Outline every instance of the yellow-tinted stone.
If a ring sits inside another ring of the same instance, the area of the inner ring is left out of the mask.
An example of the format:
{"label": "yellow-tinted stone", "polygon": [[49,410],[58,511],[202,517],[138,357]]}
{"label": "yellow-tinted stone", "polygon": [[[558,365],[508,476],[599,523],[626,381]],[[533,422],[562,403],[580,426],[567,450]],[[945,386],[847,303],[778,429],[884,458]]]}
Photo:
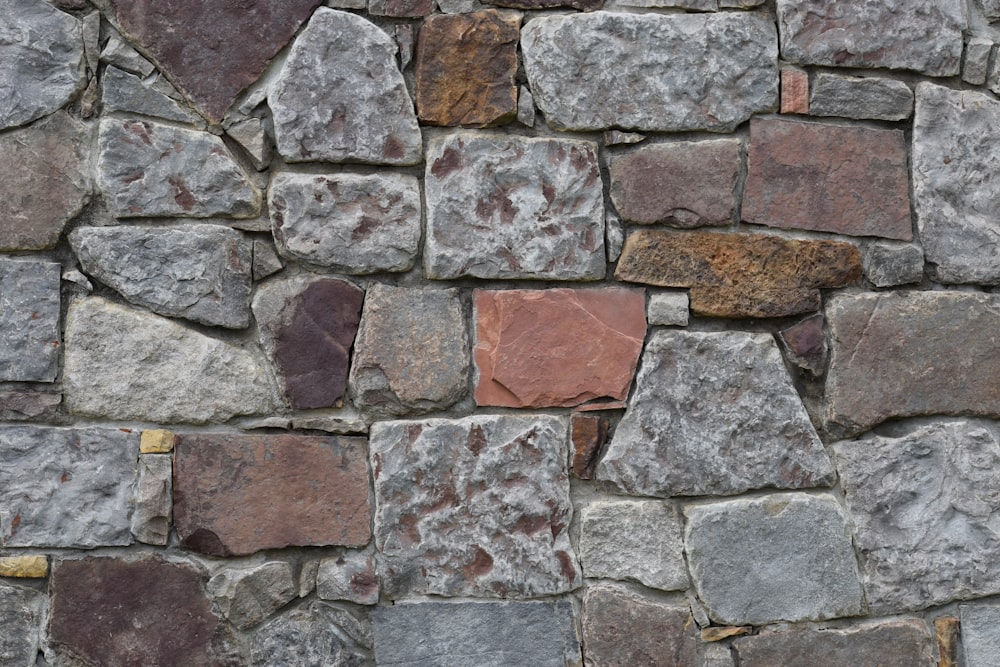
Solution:
{"label": "yellow-tinted stone", "polygon": [[147,430],[142,432],[140,443],[140,453],[144,454],[155,453],[168,453],[173,451],[175,436],[171,431],[165,430]]}
{"label": "yellow-tinted stone", "polygon": [[48,572],[48,562],[46,557],[42,555],[34,555],[32,556],[20,556],[0,557],[0,577],[33,578],[43,578],[47,576]]}
{"label": "yellow-tinted stone", "polygon": [[934,619],[934,625],[937,639],[939,660],[938,661],[938,667],[954,667],[957,665],[956,656],[956,642],[959,631],[959,620],[953,616],[944,616]]}
{"label": "yellow-tinted stone", "polygon": [[700,636],[702,641],[709,642],[715,642],[732,637],[750,634],[752,630],[752,626],[726,626],[720,627],[716,626],[712,626],[701,629]]}

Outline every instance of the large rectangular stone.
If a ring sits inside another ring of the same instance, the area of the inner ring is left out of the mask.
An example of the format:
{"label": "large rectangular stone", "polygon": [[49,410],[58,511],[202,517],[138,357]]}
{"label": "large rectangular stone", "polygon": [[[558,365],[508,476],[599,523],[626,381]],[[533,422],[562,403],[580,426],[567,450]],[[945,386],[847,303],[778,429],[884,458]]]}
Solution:
{"label": "large rectangular stone", "polygon": [[56,379],[60,340],[60,264],[31,260],[0,259],[0,381],[33,381],[50,382]]}

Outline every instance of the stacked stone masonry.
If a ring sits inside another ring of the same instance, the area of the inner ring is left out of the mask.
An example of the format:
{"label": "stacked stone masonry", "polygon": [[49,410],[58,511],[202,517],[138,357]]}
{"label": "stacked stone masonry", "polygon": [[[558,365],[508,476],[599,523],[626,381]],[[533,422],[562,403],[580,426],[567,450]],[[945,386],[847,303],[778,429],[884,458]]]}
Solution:
{"label": "stacked stone masonry", "polygon": [[1000,2],[992,0],[135,0],[0,0],[0,562],[0,665],[13,667],[344,666],[994,667],[1000,663],[1000,108]]}

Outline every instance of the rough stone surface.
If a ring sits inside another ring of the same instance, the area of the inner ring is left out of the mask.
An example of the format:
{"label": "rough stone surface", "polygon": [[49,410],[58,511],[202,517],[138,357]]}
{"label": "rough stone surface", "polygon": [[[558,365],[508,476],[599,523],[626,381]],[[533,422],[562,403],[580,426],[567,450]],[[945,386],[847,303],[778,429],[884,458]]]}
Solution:
{"label": "rough stone surface", "polygon": [[[97,166],[98,182],[114,215],[118,217],[157,216],[179,216],[200,218],[218,215],[247,218],[256,216],[260,209],[261,195],[232,157],[220,139],[206,132],[178,128],[148,121],[113,119],[101,120],[99,135],[100,151]],[[189,169],[192,164],[200,166],[195,170]]]}
{"label": "rough stone surface", "polygon": [[809,114],[809,74],[803,70],[791,67],[782,67],[780,71],[780,113],[785,114]]}
{"label": "rough stone surface", "polygon": [[637,501],[618,500],[593,502],[582,509],[580,544],[580,560],[586,577],[636,581],[648,587],[664,590],[682,590],[688,587],[688,578],[683,552],[681,519],[674,508],[662,501],[650,500]]}
{"label": "rough stone surface", "polygon": [[137,484],[134,497],[134,507],[131,519],[131,532],[136,541],[143,543],[163,546],[167,545],[171,520],[172,488],[172,457],[168,454],[152,454],[139,456]]}
{"label": "rough stone surface", "polygon": [[966,46],[965,57],[962,73],[963,81],[973,85],[982,85],[986,83],[989,64],[989,59],[993,46],[993,42],[987,39],[976,37],[972,37]]}
{"label": "rough stone surface", "polygon": [[282,270],[284,266],[276,251],[275,247],[272,243],[258,239],[254,239],[252,245],[252,275],[254,282],[259,281],[276,273]]}
{"label": "rough stone surface", "polygon": [[476,341],[474,356],[479,376],[474,396],[478,404],[511,407],[570,407],[580,405],[622,407],[631,385],[646,331],[643,290],[612,287],[592,290],[555,289],[490,291],[478,289],[474,294]]}
{"label": "rough stone surface", "polygon": [[711,644],[702,646],[701,652],[701,660],[700,667],[737,667],[729,645]]}
{"label": "rough stone surface", "polygon": [[526,86],[520,86],[517,104],[517,121],[528,127],[534,127],[537,115],[533,96],[530,91]]}
{"label": "rough stone surface", "polygon": [[779,331],[774,335],[787,356],[796,366],[808,370],[814,375],[818,375],[822,373],[825,367],[828,353],[828,346],[825,334],[825,319],[822,314],[815,314],[785,329]]}
{"label": "rough stone surface", "polygon": [[376,563],[372,553],[363,551],[349,550],[334,558],[323,559],[319,564],[316,582],[317,595],[322,600],[345,600],[359,604],[370,605],[377,604],[379,599],[379,580],[376,569]]}
{"label": "rough stone surface", "polygon": [[155,67],[126,42],[115,31],[111,30],[106,44],[100,55],[101,61],[126,71],[145,77],[149,76],[154,71]]}
{"label": "rough stone surface", "polygon": [[664,497],[679,495],[731,495],[758,488],[801,488],[831,485],[834,479],[833,469],[787,373],[774,340],[769,335],[738,332],[657,331],[648,342],[629,407],[596,471],[598,479],[611,481],[628,494]]}
{"label": "rough stone surface", "polygon": [[359,326],[364,293],[353,284],[340,280],[302,276],[267,283],[257,290],[252,306],[264,347],[275,365],[285,396],[293,408],[300,409],[339,406],[346,390],[349,367],[349,354]]}
{"label": "rough stone surface", "polygon": [[617,210],[625,221],[643,224],[663,223],[682,228],[730,224],[736,215],[736,190],[740,169],[740,142],[737,138],[710,141],[665,143],[644,147],[623,157],[613,159],[610,166],[611,198]]}
{"label": "rough stone surface", "polygon": [[517,90],[515,86],[520,16],[502,15],[496,10],[491,9],[469,14],[439,15],[429,17],[420,28],[416,54],[416,103],[418,118],[423,122],[433,125],[480,127],[502,124],[517,116]]}
{"label": "rough stone surface", "polygon": [[696,667],[698,646],[695,633],[696,627],[687,606],[662,602],[615,585],[596,584],[589,587],[584,598],[583,638],[585,664],[620,667],[643,665],[657,666]]}
{"label": "rough stone surface", "polygon": [[830,327],[832,353],[826,388],[827,418],[849,433],[859,433],[890,418],[933,414],[953,414],[993,416],[1000,414],[1000,394],[995,380],[999,371],[991,342],[1000,326],[1000,303],[994,295],[951,292],[897,292],[835,296],[827,305],[826,314]]}
{"label": "rough stone surface", "polygon": [[[458,664],[473,664],[479,667],[505,667],[516,664],[530,664],[539,667],[561,667],[580,664],[580,640],[575,627],[573,609],[568,600],[556,602],[481,602],[403,604],[376,608],[373,612],[376,664],[397,665],[404,667],[445,667]],[[425,641],[429,637],[435,637],[435,642]]]}
{"label": "rough stone surface", "polygon": [[106,112],[118,111],[160,118],[190,124],[203,123],[202,119],[165,94],[157,90],[138,77],[113,66],[107,66],[102,81],[102,104]]}
{"label": "rough stone surface", "polygon": [[16,390],[12,391],[0,391],[0,420],[7,421],[48,420],[52,418],[62,401],[62,395],[58,393],[28,390]]}
{"label": "rough stone surface", "polygon": [[989,667],[996,661],[996,657],[1000,652],[1000,606],[985,604],[977,605],[961,605],[960,610],[960,620],[965,662],[966,667]]}
{"label": "rough stone surface", "polygon": [[48,561],[45,555],[27,555],[25,556],[12,556],[0,557],[0,577],[23,578],[45,578],[48,574]]}
{"label": "rough stone surface", "polygon": [[653,326],[687,326],[689,321],[689,296],[685,293],[655,293],[650,295],[647,310],[647,322]]}
{"label": "rough stone surface", "polygon": [[290,546],[335,545],[364,546],[371,537],[365,439],[329,436],[197,434],[182,435],[176,445],[174,479],[174,522],[182,546],[210,555],[227,556]]}
{"label": "rough stone surface", "polygon": [[995,19],[1000,18],[1000,1],[996,0],[977,0],[976,4],[981,8],[985,16],[990,19]]}
{"label": "rough stone surface", "polygon": [[273,117],[278,152],[288,161],[360,162],[382,164],[415,164],[421,160],[421,134],[403,78],[395,62],[397,46],[391,37],[361,16],[321,7],[316,11],[305,30],[299,35],[279,76],[268,89],[268,98]]}
{"label": "rough stone surface", "polygon": [[132,507],[132,487],[137,476],[138,435],[115,429],[91,428],[67,429],[27,425],[0,427],[0,547],[47,547],[90,548],[131,544],[129,524]]}
{"label": "rough stone surface", "polygon": [[37,591],[17,586],[0,585],[0,663],[13,667],[35,667],[41,640],[40,630],[44,617],[46,602],[46,594]]}
{"label": "rough stone surface", "polygon": [[365,274],[383,271],[407,271],[414,265],[421,235],[421,198],[417,179],[408,175],[387,173],[372,175],[342,174],[321,175],[281,172],[272,177],[268,200],[274,237],[279,250],[283,255],[348,274]]}
{"label": "rough stone surface", "polygon": [[269,132],[260,118],[252,117],[231,124],[226,130],[227,134],[244,148],[255,168],[259,171],[267,168],[273,156],[272,145],[269,138]]}
{"label": "rough stone surface", "polygon": [[588,130],[616,128],[655,131],[710,130],[728,132],[757,112],[772,110],[778,102],[777,40],[772,20],[755,13],[668,15],[597,12],[584,14],[538,17],[521,29],[524,65],[536,102],[550,125],[557,129]]}
{"label": "rough stone surface", "polygon": [[206,587],[213,596],[216,605],[224,616],[239,629],[247,629],[260,622],[297,597],[298,593],[297,583],[293,580],[291,566],[286,562],[268,562],[258,566],[242,569],[226,569],[210,579]]}
{"label": "rough stone surface", "polygon": [[76,228],[69,236],[70,243],[83,268],[88,274],[119,292],[129,301],[163,315],[181,317],[205,324],[234,328],[244,328],[249,325],[251,281],[251,248],[240,233],[225,226],[195,223],[166,227],[146,227],[124,226]]}
{"label": "rough stone surface", "polygon": [[548,416],[479,416],[456,420],[377,422],[371,428],[371,455],[376,498],[375,541],[381,556],[383,592],[391,598],[420,594],[453,596],[532,597],[562,593],[578,587],[583,579],[569,539],[569,526],[572,515],[567,471],[567,425],[564,419]]}
{"label": "rough stone surface", "polygon": [[173,451],[175,440],[175,434],[171,431],[159,429],[142,431],[140,439],[140,454],[158,454],[169,453]]}
{"label": "rough stone surface", "polygon": [[855,527],[855,544],[863,557],[866,594],[875,613],[889,613],[938,605],[957,599],[980,597],[1000,592],[1000,577],[992,565],[1000,555],[1000,539],[990,530],[992,509],[1000,500],[1000,484],[993,473],[1000,463],[1000,441],[988,422],[954,421],[931,424],[898,437],[878,436],[868,440],[838,442],[834,447],[841,482]]}
{"label": "rough stone surface", "polygon": [[906,144],[903,131],[831,125],[776,118],[751,119],[748,173],[742,215],[746,222],[774,227],[831,232],[856,236],[876,236],[907,241],[912,238]]}
{"label": "rough stone surface", "polygon": [[657,230],[640,230],[628,235],[614,276],[620,280],[669,287],[689,287],[690,307],[695,314],[721,317],[778,317],[813,311],[820,307],[819,288],[840,287],[856,282],[861,277],[861,255],[854,245],[845,242],[792,240],[758,234],[681,233]]}
{"label": "rough stone surface", "polygon": [[571,440],[573,447],[573,455],[571,467],[571,474],[580,479],[592,479],[599,455],[607,441],[609,423],[606,418],[578,413],[573,413],[571,417],[570,430]]}
{"label": "rough stone surface", "polygon": [[871,77],[861,78],[825,73],[818,73],[814,81],[810,98],[809,113],[815,116],[836,116],[857,119],[873,119],[893,121],[903,120],[909,117],[913,110],[914,97],[911,89],[903,81]]}
{"label": "rough stone surface", "polygon": [[501,7],[526,10],[535,10],[562,7],[574,8],[583,11],[592,11],[600,9],[603,7],[605,0],[494,0],[491,4]]}
{"label": "rough stone surface", "polygon": [[922,282],[924,275],[924,255],[922,247],[913,244],[870,243],[865,249],[863,256],[863,263],[865,276],[875,287],[888,287]]}
{"label": "rough stone surface", "polygon": [[371,656],[372,640],[371,626],[366,617],[360,619],[348,611],[323,602],[315,601],[307,606],[297,608],[270,621],[254,634],[251,649],[251,667],[271,667],[276,664],[285,667],[314,667],[318,665],[328,665],[338,667],[361,667],[373,664]]}
{"label": "rough stone surface", "polygon": [[469,346],[463,309],[457,290],[439,290],[404,288],[373,283],[365,295],[364,316],[356,341],[350,376],[350,392],[355,406],[364,412],[383,416],[425,412],[448,407],[467,395],[469,374]]}
{"label": "rough stone surface", "polygon": [[436,5],[435,0],[368,0],[368,12],[374,16],[385,16],[401,18],[417,18],[427,16],[434,12]]}
{"label": "rough stone surface", "polygon": [[957,667],[959,663],[958,655],[960,634],[960,626],[959,619],[955,616],[940,616],[935,618],[933,623],[939,658],[937,667]]}
{"label": "rough stone surface", "polygon": [[593,142],[544,138],[529,138],[458,131],[432,139],[428,150],[426,175],[427,227],[424,265],[428,277],[442,279],[470,276],[481,278],[536,278],[570,280],[598,279],[605,277],[604,236],[604,209],[597,146]]}
{"label": "rough stone surface", "polygon": [[170,320],[112,303],[100,297],[88,297],[72,302],[67,316],[63,386],[68,410],[77,414],[125,420],[132,419],[162,423],[200,423],[224,421],[236,415],[269,413],[274,410],[278,401],[273,381],[265,368],[266,362],[253,352],[185,328]]}
{"label": "rough stone surface", "polygon": [[0,259],[0,381],[32,381],[51,382],[56,379],[58,370],[60,335],[60,264],[32,260]]}
{"label": "rough stone surface", "polygon": [[825,0],[778,0],[777,6],[782,58],[799,64],[915,70],[931,76],[950,76],[959,74],[963,44],[962,33],[967,24],[965,3],[961,0],[877,0],[861,3],[832,3]]}
{"label": "rough stone surface", "polygon": [[818,620],[859,614],[861,610],[862,594],[845,516],[834,497],[790,493],[686,507],[687,522],[685,544],[691,575],[700,599],[706,604],[712,620],[729,625],[759,625],[781,620],[789,621]]}

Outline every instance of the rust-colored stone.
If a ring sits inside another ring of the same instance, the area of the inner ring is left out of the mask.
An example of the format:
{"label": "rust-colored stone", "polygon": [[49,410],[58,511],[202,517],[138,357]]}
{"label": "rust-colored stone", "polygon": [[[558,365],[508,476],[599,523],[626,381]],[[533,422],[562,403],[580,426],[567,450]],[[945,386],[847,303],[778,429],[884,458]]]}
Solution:
{"label": "rust-colored stone", "polygon": [[606,442],[609,426],[607,418],[598,416],[574,413],[571,418],[571,438],[574,450],[571,471],[574,476],[580,479],[592,479],[600,451]]}
{"label": "rust-colored stone", "polygon": [[700,639],[705,642],[715,642],[737,636],[747,635],[752,632],[752,626],[711,626],[702,629],[700,632]]}
{"label": "rust-colored stone", "polygon": [[468,14],[436,15],[428,18],[419,32],[416,54],[416,103],[419,120],[432,125],[478,127],[500,124],[515,118],[517,111],[517,97],[515,83],[520,18],[503,15],[493,9]]}
{"label": "rust-colored stone", "polygon": [[434,12],[436,5],[435,0],[368,0],[368,10],[371,15],[378,16],[385,16],[399,18],[415,18],[427,16]]}
{"label": "rust-colored stone", "polygon": [[690,287],[690,302],[693,313],[721,317],[779,317],[817,310],[819,306],[819,289],[847,286],[861,277],[861,258],[859,250],[853,244],[835,241],[789,240],[762,234],[721,234],[702,232],[689,233],[660,230],[638,230],[627,238],[615,275],[621,280],[667,287]]}
{"label": "rust-colored stone", "polygon": [[780,113],[785,114],[809,114],[809,80],[807,72],[797,68],[785,67],[780,69]]}
{"label": "rust-colored stone", "polygon": [[371,536],[365,439],[360,438],[281,435],[188,434],[179,436],[175,448],[174,481],[174,522],[183,547],[216,556],[248,554],[259,550],[292,546],[331,545],[364,546]]}
{"label": "rust-colored stone", "polygon": [[934,619],[934,625],[938,650],[938,667],[956,667],[957,663],[956,649],[959,632],[959,618],[952,616],[945,616]]}

